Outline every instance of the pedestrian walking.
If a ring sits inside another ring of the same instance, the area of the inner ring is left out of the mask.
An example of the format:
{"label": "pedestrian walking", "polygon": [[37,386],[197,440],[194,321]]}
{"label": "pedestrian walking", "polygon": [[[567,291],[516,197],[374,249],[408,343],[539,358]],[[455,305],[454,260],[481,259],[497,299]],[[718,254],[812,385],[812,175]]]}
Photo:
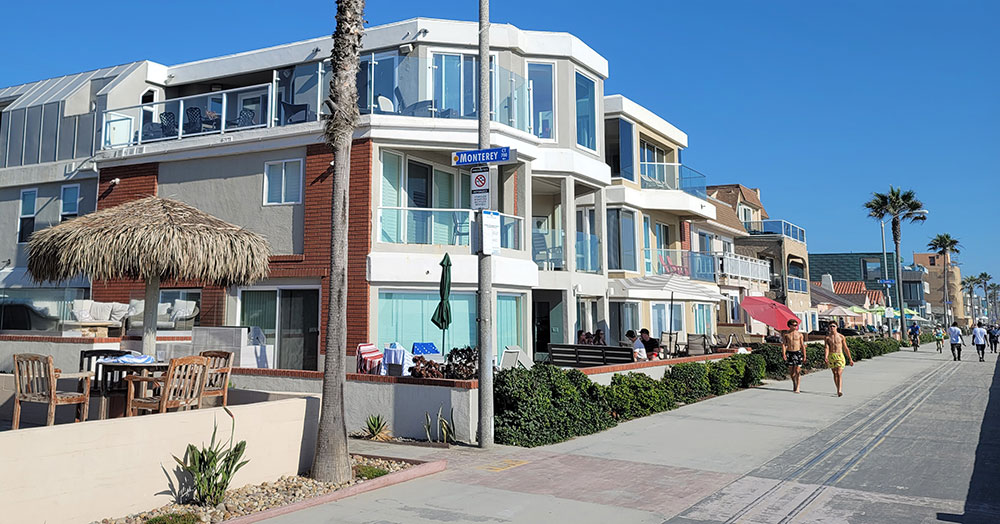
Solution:
{"label": "pedestrian walking", "polygon": [[983,327],[982,322],[978,322],[972,333],[973,341],[979,357],[980,362],[985,362],[985,350],[988,336],[987,332]]}
{"label": "pedestrian walking", "polygon": [[948,330],[952,354],[954,361],[961,361],[961,352],[964,345],[964,339],[961,330],[958,326],[958,322],[953,322],[952,326]]}
{"label": "pedestrian walking", "polygon": [[845,365],[853,366],[854,362],[844,336],[838,332],[836,324],[832,323],[828,325],[828,333],[825,339],[825,361],[832,371],[834,383],[837,389],[837,393],[838,397],[843,396],[843,372]]}
{"label": "pedestrian walking", "polygon": [[804,361],[805,351],[805,347],[803,335],[798,330],[799,322],[794,319],[790,319],[787,323],[788,330],[782,332],[782,357],[786,362],[792,381],[794,393],[800,393],[800,371]]}
{"label": "pedestrian walking", "polygon": [[992,353],[997,353],[998,347],[998,343],[1000,343],[1000,328],[996,325],[992,325],[988,331],[989,337],[989,343]]}

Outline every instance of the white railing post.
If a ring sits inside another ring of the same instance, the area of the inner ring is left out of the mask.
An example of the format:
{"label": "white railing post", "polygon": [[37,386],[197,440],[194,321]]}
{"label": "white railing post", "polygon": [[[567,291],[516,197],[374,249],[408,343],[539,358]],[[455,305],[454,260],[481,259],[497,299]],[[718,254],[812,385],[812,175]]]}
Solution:
{"label": "white railing post", "polygon": [[268,85],[268,123],[267,127],[273,127],[274,121],[277,113],[276,109],[277,101],[274,95],[274,82]]}
{"label": "white railing post", "polygon": [[180,98],[179,103],[178,125],[177,134],[177,138],[181,139],[183,134],[184,120],[185,116],[184,111],[184,100]]}
{"label": "white railing post", "polygon": [[220,125],[221,133],[225,133],[226,129],[226,124],[227,106],[228,94],[222,94],[222,98],[220,120]]}
{"label": "white railing post", "polygon": [[[102,112],[102,127],[103,131],[102,140],[103,144],[102,149],[110,147],[110,143],[109,136],[107,129],[107,110]],[[8,132],[9,135],[9,129]]]}

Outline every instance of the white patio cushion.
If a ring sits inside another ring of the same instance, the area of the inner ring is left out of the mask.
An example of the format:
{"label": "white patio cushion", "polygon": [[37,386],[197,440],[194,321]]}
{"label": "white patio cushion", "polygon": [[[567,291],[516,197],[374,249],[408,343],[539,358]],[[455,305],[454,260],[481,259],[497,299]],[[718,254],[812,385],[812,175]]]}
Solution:
{"label": "white patio cushion", "polygon": [[112,308],[112,304],[108,302],[93,302],[90,311],[91,315],[95,321],[109,321],[111,316]]}

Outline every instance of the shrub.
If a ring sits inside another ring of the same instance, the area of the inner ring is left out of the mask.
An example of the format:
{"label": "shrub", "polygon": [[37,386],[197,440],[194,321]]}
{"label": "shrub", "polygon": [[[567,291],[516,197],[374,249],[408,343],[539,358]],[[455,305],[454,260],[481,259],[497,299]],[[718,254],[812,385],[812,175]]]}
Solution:
{"label": "shrub", "polygon": [[367,465],[357,465],[354,469],[356,476],[366,479],[373,479],[388,474],[388,470],[379,467]]}
{"label": "shrub", "polygon": [[823,344],[808,344],[806,348],[805,362],[803,367],[806,369],[821,369],[826,368],[825,355],[825,349]]}
{"label": "shrub", "polygon": [[766,376],[773,379],[783,379],[787,377],[787,365],[781,355],[781,346],[772,344],[763,344],[754,350],[754,354],[762,356],[765,360]]}
{"label": "shrub", "polygon": [[757,386],[762,383],[766,373],[766,363],[763,355],[758,354],[756,352],[748,354],[737,354],[728,358],[737,368],[742,367],[744,371],[740,375],[741,380],[739,386],[745,388]]}
{"label": "shrub", "polygon": [[612,427],[616,424],[607,401],[606,388],[592,382],[579,370],[565,371],[551,365],[539,364],[530,369],[512,369],[501,371],[496,375],[494,388],[495,434],[497,443],[530,447],[560,442],[576,436],[590,434]]}
{"label": "shrub", "polygon": [[[199,504],[215,506],[224,501],[226,491],[235,473],[249,462],[241,460],[247,444],[244,440],[233,445],[233,438],[235,427],[235,418],[233,424],[228,448],[224,448],[221,441],[216,443],[217,424],[213,427],[213,431],[209,445],[199,449],[192,444],[188,444],[184,461],[174,456],[175,460],[186,472],[192,475],[193,486],[195,499]],[[224,408],[229,415],[234,417],[228,408]]]}
{"label": "shrub", "polygon": [[388,424],[380,414],[372,414],[367,417],[365,427],[365,437],[372,440],[391,440]]}
{"label": "shrub", "polygon": [[200,524],[201,522],[199,516],[191,512],[186,513],[175,513],[157,516],[146,520],[144,524]]}
{"label": "shrub", "polygon": [[466,347],[462,348],[454,348],[448,353],[444,370],[444,377],[449,379],[468,380],[478,378],[478,372],[479,352],[477,348]]}
{"label": "shrub", "polygon": [[708,365],[696,362],[674,364],[664,378],[676,401],[687,403],[691,403],[708,396],[711,392],[711,387],[708,375]]}
{"label": "shrub", "polygon": [[666,382],[655,380],[647,375],[641,373],[615,374],[610,385],[604,390],[613,416],[619,420],[625,420],[642,417],[655,413],[669,410],[675,407],[673,393],[669,391]]}
{"label": "shrub", "polygon": [[736,372],[733,365],[726,359],[708,363],[708,375],[711,391],[714,395],[723,395],[736,389],[741,378]]}

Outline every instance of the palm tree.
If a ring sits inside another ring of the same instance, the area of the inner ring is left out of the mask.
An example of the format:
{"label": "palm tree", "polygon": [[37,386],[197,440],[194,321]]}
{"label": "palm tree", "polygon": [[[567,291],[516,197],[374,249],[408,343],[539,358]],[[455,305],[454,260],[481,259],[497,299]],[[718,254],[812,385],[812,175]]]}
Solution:
{"label": "palm tree", "polygon": [[313,478],[327,482],[345,482],[353,477],[348,451],[344,401],[346,361],[346,349],[348,195],[352,136],[359,117],[356,83],[360,59],[361,41],[363,30],[365,0],[338,0],[331,58],[333,73],[330,82],[330,93],[324,103],[329,109],[330,116],[326,121],[324,133],[326,143],[333,149],[332,218],[329,308],[325,345],[326,353],[320,415],[315,453],[311,471]]}
{"label": "palm tree", "polygon": [[988,286],[988,301],[991,309],[991,321],[996,322],[999,317],[997,313],[997,308],[1000,307],[1000,283],[990,283]]}
{"label": "palm tree", "polygon": [[977,317],[976,310],[976,303],[974,299],[975,295],[974,294],[979,282],[978,277],[969,275],[963,278],[961,282],[961,289],[970,294],[970,305],[969,309],[972,316],[973,324],[974,324]]}
{"label": "palm tree", "polygon": [[[977,277],[978,282],[983,291],[983,297],[987,300],[987,304],[986,304],[989,309],[986,313],[989,314],[992,310],[988,301],[988,287],[993,278],[991,275],[985,272],[981,272]],[[989,320],[987,317],[987,321]]]}
{"label": "palm tree", "polygon": [[927,245],[927,248],[944,257],[944,295],[942,300],[944,311],[945,325],[949,326],[949,305],[950,299],[949,280],[951,264],[950,261],[950,254],[960,254],[960,242],[949,234],[945,233],[936,235]]}
{"label": "palm tree", "polygon": [[902,313],[905,308],[902,296],[902,275],[900,249],[901,241],[901,225],[903,220],[914,222],[926,220],[926,212],[923,208],[923,203],[918,199],[912,190],[903,190],[890,185],[889,193],[873,193],[872,199],[864,204],[870,217],[883,221],[887,217],[892,217],[891,226],[895,251],[896,264],[895,273],[898,281],[896,286],[897,302],[900,312],[900,332],[902,335],[906,316]]}

